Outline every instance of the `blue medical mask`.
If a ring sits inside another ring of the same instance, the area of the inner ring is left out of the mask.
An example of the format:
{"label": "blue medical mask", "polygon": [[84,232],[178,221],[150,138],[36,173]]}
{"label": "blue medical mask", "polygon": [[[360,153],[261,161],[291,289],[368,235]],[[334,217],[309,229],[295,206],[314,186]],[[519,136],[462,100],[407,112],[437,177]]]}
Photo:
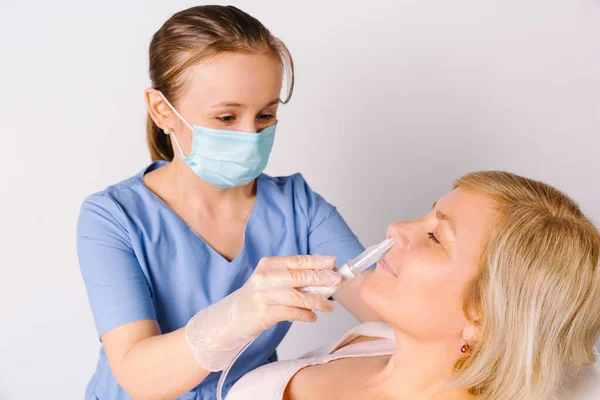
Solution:
{"label": "blue medical mask", "polygon": [[214,129],[195,125],[192,127],[177,111],[161,92],[161,97],[172,110],[192,131],[192,147],[191,152],[187,157],[183,152],[175,134],[171,132],[167,132],[173,139],[179,151],[179,155],[188,166],[201,178],[217,187],[224,188],[230,188],[245,185],[259,176],[266,167],[272,147],[277,123],[257,133]]}

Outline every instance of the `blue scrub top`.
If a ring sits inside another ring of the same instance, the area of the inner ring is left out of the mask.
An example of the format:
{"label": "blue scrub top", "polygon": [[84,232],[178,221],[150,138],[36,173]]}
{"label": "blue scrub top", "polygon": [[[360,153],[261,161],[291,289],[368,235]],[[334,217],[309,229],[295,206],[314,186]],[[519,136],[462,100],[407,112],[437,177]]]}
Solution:
{"label": "blue scrub top", "polygon": [[[355,257],[363,251],[363,247],[333,206],[311,190],[300,174],[274,178],[263,174],[257,178],[257,192],[255,204],[247,222],[243,247],[238,256],[230,263],[212,248],[167,205],[144,185],[143,175],[164,165],[165,160],[153,163],[135,176],[91,196],[84,201],[78,221],[77,244],[80,265],[99,337],[111,329],[132,321],[147,319],[156,319],[163,334],[181,328],[200,310],[222,299],[242,286],[253,272],[262,257],[308,254],[334,255],[342,263]],[[225,386],[226,392],[244,374],[260,366],[277,360],[276,348],[290,327],[291,322],[282,322],[262,333],[258,339],[238,360],[229,375]],[[86,391],[86,399],[123,400],[131,398],[119,385],[112,374],[102,346],[98,364]],[[217,383],[220,373],[212,373],[197,387],[178,399],[215,399]]]}

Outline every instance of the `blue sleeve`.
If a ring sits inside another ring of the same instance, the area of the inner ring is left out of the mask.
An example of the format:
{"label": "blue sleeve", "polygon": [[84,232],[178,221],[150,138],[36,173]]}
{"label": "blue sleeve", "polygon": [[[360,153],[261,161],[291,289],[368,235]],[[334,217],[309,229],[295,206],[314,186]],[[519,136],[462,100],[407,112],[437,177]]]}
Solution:
{"label": "blue sleeve", "polygon": [[131,241],[125,222],[125,212],[108,194],[96,194],[85,200],[82,206],[77,226],[77,249],[81,271],[99,336],[111,329],[132,321],[147,319],[156,319],[155,307],[148,283],[132,248]]}
{"label": "blue sleeve", "polygon": [[364,251],[364,248],[344,220],[335,207],[329,203],[317,193],[313,192],[302,176],[298,174],[294,176],[295,182],[296,203],[302,213],[304,213],[308,221],[308,251],[310,255],[319,254],[334,256],[337,258],[337,265],[339,266],[354,258]]}

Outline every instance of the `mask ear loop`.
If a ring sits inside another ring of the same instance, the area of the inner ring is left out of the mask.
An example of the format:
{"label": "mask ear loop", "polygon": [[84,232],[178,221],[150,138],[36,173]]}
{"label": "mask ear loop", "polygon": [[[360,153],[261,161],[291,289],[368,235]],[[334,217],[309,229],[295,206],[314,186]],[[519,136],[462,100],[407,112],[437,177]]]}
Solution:
{"label": "mask ear loop", "polygon": [[[181,115],[172,105],[162,93],[162,92],[158,91],[161,97],[169,107],[186,125],[193,133],[193,128]],[[169,130],[165,130],[165,134],[169,135],[173,138],[176,145],[180,154],[183,158],[187,158],[187,157],[183,151],[174,132],[174,131]]]}
{"label": "mask ear loop", "polygon": [[178,141],[176,136],[172,130],[164,129],[165,134],[170,135],[170,137],[172,137],[177,147],[181,157],[183,158],[187,158],[184,153]]}

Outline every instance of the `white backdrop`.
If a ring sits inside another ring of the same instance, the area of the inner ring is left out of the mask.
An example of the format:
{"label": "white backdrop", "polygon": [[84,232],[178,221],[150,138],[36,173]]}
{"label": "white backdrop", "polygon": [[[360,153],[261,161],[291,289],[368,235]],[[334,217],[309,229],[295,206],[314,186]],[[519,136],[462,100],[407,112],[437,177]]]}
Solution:
{"label": "white backdrop", "polygon": [[[381,240],[388,222],[421,216],[460,174],[479,169],[506,169],[554,184],[574,197],[596,222],[600,221],[600,48],[600,2],[579,0],[513,1],[415,0],[354,2],[253,0],[235,4],[255,16],[287,43],[297,65],[297,88],[291,103],[281,109],[277,141],[267,173],[276,174],[303,172],[311,186],[337,206],[365,245]],[[95,366],[99,345],[76,258],[75,229],[79,208],[84,197],[141,170],[150,161],[145,145],[145,108],[143,91],[147,86],[147,48],[152,35],[171,14],[198,3],[187,1],[45,1],[29,2],[2,0],[0,7],[0,116],[2,139],[0,313],[0,399],[80,399]],[[314,325],[296,324],[279,348],[282,359],[297,356],[324,342],[333,341],[355,322],[341,309]]]}

